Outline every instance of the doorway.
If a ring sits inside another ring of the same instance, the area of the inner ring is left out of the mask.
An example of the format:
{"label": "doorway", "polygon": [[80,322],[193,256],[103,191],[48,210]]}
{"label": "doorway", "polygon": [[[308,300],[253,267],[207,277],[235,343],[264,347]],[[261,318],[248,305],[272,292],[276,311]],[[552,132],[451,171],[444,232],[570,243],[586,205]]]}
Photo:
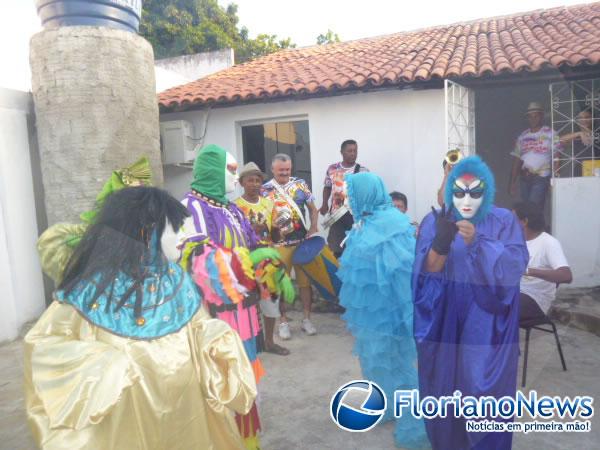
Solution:
{"label": "doorway", "polygon": [[270,173],[270,166],[273,156],[278,153],[288,154],[292,161],[292,176],[304,179],[312,190],[312,183],[310,153],[309,124],[307,120],[296,120],[292,121],[271,122],[253,125],[242,125],[242,140],[244,163],[255,162],[263,172]]}

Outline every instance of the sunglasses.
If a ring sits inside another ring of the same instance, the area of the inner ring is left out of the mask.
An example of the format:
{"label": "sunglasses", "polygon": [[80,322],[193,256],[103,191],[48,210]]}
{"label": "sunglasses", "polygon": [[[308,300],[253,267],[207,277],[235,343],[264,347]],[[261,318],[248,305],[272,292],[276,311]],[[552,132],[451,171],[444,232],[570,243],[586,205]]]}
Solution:
{"label": "sunglasses", "polygon": [[471,191],[468,189],[466,190],[461,190],[453,191],[453,196],[459,199],[461,199],[465,197],[467,193],[469,194],[472,199],[478,199],[482,197],[485,191],[481,190],[477,190]]}

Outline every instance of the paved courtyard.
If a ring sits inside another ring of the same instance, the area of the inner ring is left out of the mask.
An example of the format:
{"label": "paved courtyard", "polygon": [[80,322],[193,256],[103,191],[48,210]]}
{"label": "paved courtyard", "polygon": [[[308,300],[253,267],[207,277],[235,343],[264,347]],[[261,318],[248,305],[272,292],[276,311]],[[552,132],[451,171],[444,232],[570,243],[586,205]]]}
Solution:
{"label": "paved courtyard", "polygon": [[[262,357],[267,373],[260,387],[259,405],[262,413],[264,431],[262,438],[263,450],[337,450],[394,449],[391,424],[379,425],[367,433],[348,433],[337,428],[330,419],[328,409],[331,396],[342,383],[361,377],[357,359],[351,355],[352,340],[338,314],[325,313],[315,314],[314,321],[319,331],[318,336],[308,337],[300,332],[301,313],[291,311],[293,339],[285,344],[293,352],[286,357],[267,354]],[[569,395],[586,394],[600,399],[600,337],[582,330],[561,326],[559,330],[569,372],[563,373],[552,335],[534,331],[532,335],[527,387],[546,395]],[[31,450],[35,448],[30,437],[24,415],[21,383],[22,361],[21,341],[0,345],[0,449],[13,450]],[[571,449],[590,450],[599,448],[600,436],[600,415],[596,414],[592,421],[592,431],[588,433],[533,433],[515,435],[513,450],[560,450]]]}

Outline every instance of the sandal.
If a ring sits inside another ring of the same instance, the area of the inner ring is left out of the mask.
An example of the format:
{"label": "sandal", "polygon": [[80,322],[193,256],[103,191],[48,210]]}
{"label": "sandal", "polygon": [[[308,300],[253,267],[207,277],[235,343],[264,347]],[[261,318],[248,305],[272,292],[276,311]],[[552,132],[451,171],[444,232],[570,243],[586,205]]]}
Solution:
{"label": "sandal", "polygon": [[285,356],[290,354],[290,351],[286,348],[280,346],[276,344],[272,344],[274,345],[270,348],[265,346],[265,352],[270,353],[277,354],[275,355]]}

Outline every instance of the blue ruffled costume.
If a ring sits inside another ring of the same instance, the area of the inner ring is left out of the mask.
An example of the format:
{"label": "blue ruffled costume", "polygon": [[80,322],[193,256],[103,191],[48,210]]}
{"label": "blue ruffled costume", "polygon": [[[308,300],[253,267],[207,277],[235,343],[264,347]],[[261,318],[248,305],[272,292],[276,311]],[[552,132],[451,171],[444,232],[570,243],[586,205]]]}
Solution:
{"label": "blue ruffled costume", "polygon": [[[518,357],[519,280],[528,263],[528,252],[521,228],[511,211],[493,206],[494,192],[494,179],[488,167],[477,157],[468,157],[454,167],[446,184],[446,205],[450,207],[455,219],[460,220],[460,213],[452,206],[452,185],[461,175],[469,173],[483,180],[486,187],[482,204],[471,221],[475,226],[476,234],[472,243],[467,246],[460,234],[455,237],[442,272],[427,272],[424,266],[436,232],[434,215],[430,213],[422,222],[417,243],[413,282],[415,309],[414,333],[419,355],[420,396],[450,396],[458,389],[464,396],[490,395],[497,398],[515,395]],[[465,418],[456,418],[450,410],[448,416],[425,421],[433,450],[510,450],[512,442],[512,433],[468,433],[465,429]]]}
{"label": "blue ruffled costume", "polygon": [[[381,178],[372,173],[346,174],[348,196],[355,224],[347,237],[338,275],[342,282],[339,301],[347,310],[342,317],[355,338],[354,352],[359,358],[364,378],[374,381],[385,391],[388,401],[386,420],[392,419],[394,391],[398,389],[416,389],[418,384],[416,365],[417,354],[413,337],[413,307],[411,293],[411,278],[415,244],[415,231],[407,216],[394,208]],[[397,421],[395,435],[397,445],[409,449],[429,448],[423,422],[407,414]]]}

